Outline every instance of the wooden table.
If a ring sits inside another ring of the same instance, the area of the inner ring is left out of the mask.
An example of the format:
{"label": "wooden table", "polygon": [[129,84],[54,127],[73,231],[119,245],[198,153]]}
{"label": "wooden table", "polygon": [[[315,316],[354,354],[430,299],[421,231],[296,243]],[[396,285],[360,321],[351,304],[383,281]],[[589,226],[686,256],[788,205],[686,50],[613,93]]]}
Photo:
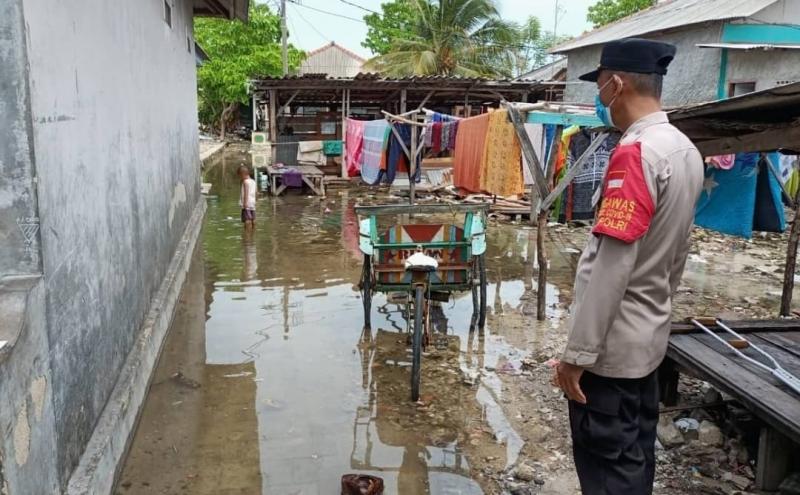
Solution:
{"label": "wooden table", "polygon": [[[732,396],[763,421],[766,426],[761,430],[756,477],[757,488],[764,490],[774,490],[791,469],[789,455],[792,451],[791,442],[800,443],[800,395],[794,392],[767,372],[741,358],[709,335],[692,331],[692,326],[674,323],[666,360],[660,371],[663,402],[675,402],[676,394],[678,369],[708,382],[718,389]],[[777,320],[773,321],[755,321],[725,322],[729,326],[776,359],[784,369],[800,378],[800,320]],[[743,350],[747,355],[767,364],[755,351]],[[726,340],[729,334],[720,333]]]}
{"label": "wooden table", "polygon": [[266,166],[269,184],[269,190],[272,195],[277,196],[284,192],[287,187],[283,182],[283,176],[286,172],[293,171],[299,172],[303,181],[316,195],[325,196],[324,179],[324,174],[320,169],[315,166],[307,165],[287,166],[278,168],[271,165]]}

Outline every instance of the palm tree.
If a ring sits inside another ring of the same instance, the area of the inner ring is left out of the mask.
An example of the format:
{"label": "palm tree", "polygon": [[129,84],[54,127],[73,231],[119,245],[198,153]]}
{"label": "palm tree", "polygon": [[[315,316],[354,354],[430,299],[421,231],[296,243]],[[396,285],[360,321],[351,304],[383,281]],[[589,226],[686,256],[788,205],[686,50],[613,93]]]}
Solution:
{"label": "palm tree", "polygon": [[370,59],[364,66],[369,70],[375,70],[389,76],[398,77],[416,75],[439,75],[473,77],[508,77],[515,64],[515,47],[519,46],[520,31],[516,26],[501,19],[494,0],[408,0],[416,17],[413,36],[406,40],[396,40],[388,53]]}

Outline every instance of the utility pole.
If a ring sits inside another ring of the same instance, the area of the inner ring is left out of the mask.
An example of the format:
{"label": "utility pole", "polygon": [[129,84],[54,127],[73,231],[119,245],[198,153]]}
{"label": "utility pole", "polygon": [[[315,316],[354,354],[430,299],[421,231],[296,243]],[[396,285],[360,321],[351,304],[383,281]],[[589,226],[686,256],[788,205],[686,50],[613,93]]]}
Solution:
{"label": "utility pole", "polygon": [[286,14],[286,0],[281,0],[281,23],[282,45],[282,63],[283,75],[286,76],[288,75],[287,42]]}

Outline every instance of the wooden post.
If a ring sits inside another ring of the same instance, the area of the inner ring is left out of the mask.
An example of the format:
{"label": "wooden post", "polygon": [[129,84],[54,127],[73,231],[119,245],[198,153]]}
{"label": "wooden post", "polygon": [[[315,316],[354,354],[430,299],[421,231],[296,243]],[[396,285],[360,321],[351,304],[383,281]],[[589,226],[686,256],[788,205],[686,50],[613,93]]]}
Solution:
{"label": "wooden post", "polygon": [[[800,238],[800,207],[796,206],[793,223],[790,230],[784,275],[780,313],[781,316],[789,316],[791,313],[791,307],[794,285],[794,278],[796,266],[796,261],[798,245],[798,241]],[[794,199],[794,205],[800,205],[800,189],[799,187]]]}
{"label": "wooden post", "polygon": [[[412,206],[415,202],[415,188],[416,166],[418,150],[417,135],[418,137],[418,129],[416,125],[411,125],[411,153],[409,169],[410,170],[409,177],[409,201]],[[416,116],[414,118],[416,121]]]}
{"label": "wooden post", "polygon": [[252,96],[252,132],[257,132],[257,99],[255,91]]}
{"label": "wooden post", "polygon": [[345,144],[347,131],[347,121],[348,113],[347,102],[348,90],[343,88],[342,93],[341,118],[341,139],[343,144],[342,150],[343,150],[341,158],[341,178],[348,178],[346,160],[347,152]]}
{"label": "wooden post", "polygon": [[271,148],[271,162],[275,163],[276,158],[277,124],[277,90],[273,89],[269,89],[269,132]]}
{"label": "wooden post", "polygon": [[783,480],[791,473],[790,456],[793,450],[791,440],[769,426],[761,428],[756,467],[756,489],[760,491],[776,491]]}
{"label": "wooden post", "polygon": [[[537,320],[542,321],[546,320],[546,290],[548,267],[547,253],[545,246],[545,241],[549,212],[549,208],[543,208],[538,212],[537,233],[537,254],[538,268],[537,301]],[[550,183],[553,176],[563,129],[563,126],[558,126],[556,130],[552,144],[550,146],[550,153],[548,159],[545,180],[547,189],[550,189]],[[537,199],[537,203],[541,203],[544,199],[544,195]]]}
{"label": "wooden post", "polygon": [[400,106],[399,113],[401,114],[405,114],[407,110],[407,91],[406,89],[402,89],[400,95]]}

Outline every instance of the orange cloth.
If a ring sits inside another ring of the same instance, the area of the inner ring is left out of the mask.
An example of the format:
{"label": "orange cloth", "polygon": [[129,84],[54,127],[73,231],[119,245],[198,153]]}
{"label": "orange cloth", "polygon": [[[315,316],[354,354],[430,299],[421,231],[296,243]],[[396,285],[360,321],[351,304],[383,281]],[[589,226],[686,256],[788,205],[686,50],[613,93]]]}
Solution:
{"label": "orange cloth", "polygon": [[482,166],[485,156],[485,147],[489,122],[489,114],[481,114],[481,115],[460,120],[457,133],[453,158],[454,186],[473,192],[481,192],[481,178]]}
{"label": "orange cloth", "polygon": [[514,126],[508,121],[508,110],[498,110],[489,114],[489,123],[486,137],[485,154],[482,165],[480,184],[482,191],[500,196],[521,195],[524,191],[524,179],[521,166],[521,147]]}

